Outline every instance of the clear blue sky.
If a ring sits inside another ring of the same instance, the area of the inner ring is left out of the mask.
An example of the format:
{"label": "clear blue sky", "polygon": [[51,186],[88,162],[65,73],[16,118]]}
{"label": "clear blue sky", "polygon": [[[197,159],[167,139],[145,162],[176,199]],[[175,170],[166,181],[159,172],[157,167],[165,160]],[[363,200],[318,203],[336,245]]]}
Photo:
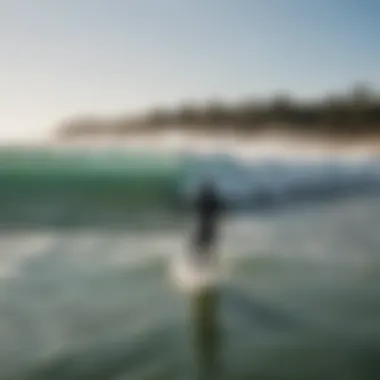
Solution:
{"label": "clear blue sky", "polygon": [[344,90],[356,81],[365,81],[380,89],[380,1],[376,0],[0,0],[0,138],[39,135],[64,118],[83,113],[115,114],[147,108],[151,106],[176,104],[184,100],[205,100],[216,98],[235,100],[250,94],[268,95],[276,91],[289,91],[299,96],[317,96],[332,90]]}

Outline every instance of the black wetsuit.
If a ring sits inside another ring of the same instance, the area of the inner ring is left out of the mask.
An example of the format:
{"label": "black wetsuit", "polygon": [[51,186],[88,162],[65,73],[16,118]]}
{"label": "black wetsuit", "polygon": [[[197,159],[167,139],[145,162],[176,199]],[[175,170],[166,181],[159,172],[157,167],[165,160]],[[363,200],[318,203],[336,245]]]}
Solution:
{"label": "black wetsuit", "polygon": [[216,241],[217,225],[223,206],[222,202],[215,191],[210,187],[206,187],[200,191],[195,201],[195,211],[197,218],[194,242],[195,248],[198,253],[209,253],[211,248],[214,246]]}

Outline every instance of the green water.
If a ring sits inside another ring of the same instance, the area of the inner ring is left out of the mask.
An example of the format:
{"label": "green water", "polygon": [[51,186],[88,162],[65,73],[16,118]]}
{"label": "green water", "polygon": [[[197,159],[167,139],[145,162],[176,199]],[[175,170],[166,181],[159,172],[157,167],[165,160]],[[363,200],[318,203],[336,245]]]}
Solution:
{"label": "green water", "polygon": [[[91,187],[83,178],[64,187],[49,187],[35,176],[20,177],[28,187],[17,186],[8,178],[2,180],[0,228],[0,379],[206,379],[378,379],[380,344],[380,238],[377,231],[380,220],[380,197],[363,196],[310,205],[302,208],[273,211],[268,214],[230,215],[224,220],[220,254],[225,262],[225,280],[217,287],[201,294],[188,294],[175,285],[170,270],[174,257],[185,251],[190,220],[176,211],[171,192],[181,173],[174,169],[171,175],[163,174],[146,186],[144,176],[133,176],[134,184],[152,190],[157,189],[155,197],[147,190],[140,198],[127,188],[119,189],[128,176],[123,176],[116,184],[101,178],[104,188]],[[158,208],[166,198],[167,206]],[[35,192],[28,192],[37,183]]]}
{"label": "green water", "polygon": [[177,190],[185,162],[185,158],[159,156],[100,152],[96,153],[82,152],[65,152],[31,149],[29,151],[10,149],[0,151],[0,227],[37,227],[43,225],[72,227],[102,223],[103,226],[125,223],[129,213],[156,210],[173,210],[177,203]]}

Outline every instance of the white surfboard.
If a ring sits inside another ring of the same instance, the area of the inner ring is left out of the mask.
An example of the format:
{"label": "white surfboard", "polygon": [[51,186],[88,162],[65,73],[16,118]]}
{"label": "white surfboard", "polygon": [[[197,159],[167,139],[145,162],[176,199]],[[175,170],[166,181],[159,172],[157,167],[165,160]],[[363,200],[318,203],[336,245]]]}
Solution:
{"label": "white surfboard", "polygon": [[205,288],[216,286],[220,283],[222,276],[222,269],[220,264],[215,260],[200,256],[199,254],[193,253],[187,253],[175,257],[173,261],[172,270],[172,275],[177,286],[181,289],[187,291],[200,291]]}

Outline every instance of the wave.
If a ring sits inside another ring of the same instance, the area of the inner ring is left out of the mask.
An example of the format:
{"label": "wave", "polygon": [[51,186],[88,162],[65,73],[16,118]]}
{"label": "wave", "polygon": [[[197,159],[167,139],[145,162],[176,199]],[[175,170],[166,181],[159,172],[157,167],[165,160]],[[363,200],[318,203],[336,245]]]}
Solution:
{"label": "wave", "polygon": [[212,178],[217,184],[221,194],[229,205],[237,210],[271,210],[299,202],[312,202],[318,200],[328,200],[346,195],[366,194],[380,190],[380,163],[376,158],[353,162],[335,159],[312,161],[303,160],[295,161],[282,159],[243,161],[228,155],[196,156],[143,155],[117,152],[76,152],[28,151],[2,150],[0,154],[0,227],[35,226],[43,225],[60,226],[98,225],[123,226],[134,211],[141,213],[144,209],[150,215],[157,211],[181,211],[180,205],[191,200],[203,178]]}
{"label": "wave", "polygon": [[351,162],[335,159],[315,161],[266,160],[245,162],[226,156],[193,159],[191,163],[187,165],[185,174],[179,189],[181,196],[188,200],[194,196],[203,178],[212,179],[217,185],[220,193],[230,205],[239,208],[252,208],[274,206],[296,201],[311,201],[319,199],[329,199],[346,195],[372,192],[380,189],[380,163],[376,158],[359,162]]}

